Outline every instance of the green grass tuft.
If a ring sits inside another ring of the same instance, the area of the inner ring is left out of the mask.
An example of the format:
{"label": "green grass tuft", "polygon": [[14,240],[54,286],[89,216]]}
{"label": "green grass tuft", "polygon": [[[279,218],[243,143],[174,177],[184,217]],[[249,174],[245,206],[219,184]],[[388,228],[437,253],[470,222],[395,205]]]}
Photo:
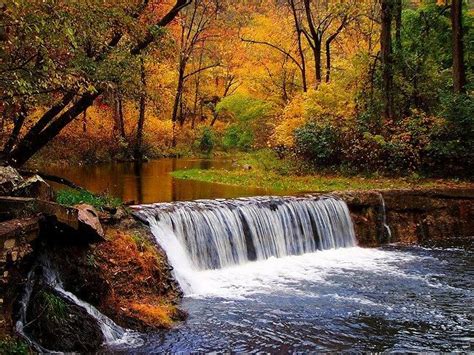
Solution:
{"label": "green grass tuft", "polygon": [[48,318],[52,319],[59,323],[60,323],[66,318],[67,314],[67,304],[59,297],[47,291],[41,290],[39,294],[40,299]]}
{"label": "green grass tuft", "polygon": [[[292,165],[286,160],[280,160],[273,152],[266,150],[236,155],[236,168],[232,170],[216,169],[205,170],[197,169],[181,170],[172,172],[171,175],[176,178],[246,187],[252,187],[266,189],[270,193],[288,194],[306,192],[326,192],[346,190],[361,190],[407,188],[421,187],[425,188],[461,186],[462,183],[450,180],[442,180],[424,179],[418,176],[414,176],[406,178],[391,178],[374,175],[370,177],[362,176],[348,176],[341,173],[332,173],[328,172],[320,173],[301,170],[298,166]],[[241,169],[245,165],[251,165],[251,170]]]}
{"label": "green grass tuft", "polygon": [[85,190],[64,189],[57,191],[56,196],[56,202],[64,205],[71,206],[84,203],[94,206],[95,208],[102,209],[105,207],[119,207],[122,203],[121,199],[105,195],[97,195]]}

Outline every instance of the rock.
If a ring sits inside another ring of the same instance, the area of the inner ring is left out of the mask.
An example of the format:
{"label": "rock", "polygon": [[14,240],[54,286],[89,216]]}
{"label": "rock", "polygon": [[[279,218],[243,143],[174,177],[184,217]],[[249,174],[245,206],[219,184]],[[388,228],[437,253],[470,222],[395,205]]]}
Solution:
{"label": "rock", "polygon": [[11,255],[11,259],[14,263],[15,262],[18,260],[18,251],[12,251]]}
{"label": "rock", "polygon": [[0,166],[0,195],[8,195],[24,181],[20,174],[16,170],[10,166]]}
{"label": "rock", "polygon": [[122,207],[119,207],[114,215],[112,216],[113,220],[117,222],[128,216],[128,215],[127,211]]}
{"label": "rock", "polygon": [[4,242],[4,249],[13,249],[11,248],[15,247],[16,241],[15,239],[9,239]]}
{"label": "rock", "polygon": [[37,198],[42,200],[51,201],[53,200],[54,194],[52,189],[50,185],[43,180],[39,175],[34,175],[26,180],[11,191],[12,196]]}
{"label": "rock", "polygon": [[24,328],[43,347],[54,351],[88,353],[97,351],[102,345],[104,340],[101,329],[94,318],[88,314],[86,310],[61,297],[56,291],[48,286],[37,284],[33,290],[27,312],[27,318],[28,326]]}
{"label": "rock", "polygon": [[247,164],[245,164],[244,166],[243,164],[243,169],[246,170],[252,170],[252,166]]}
{"label": "rock", "polygon": [[32,218],[15,219],[0,223],[0,239],[3,243],[3,248],[6,250],[12,249],[18,244],[17,242],[21,243],[20,238],[25,241],[30,242],[38,237],[40,232],[40,217],[30,217]]}
{"label": "rock", "polygon": [[[86,205],[79,205],[75,207],[64,206],[53,202],[33,198],[13,197],[0,197],[0,221],[3,219],[12,219],[25,220],[27,216],[35,215],[40,217],[35,217],[37,221],[41,220],[39,233],[37,231],[34,223],[26,230],[42,235],[51,239],[55,239],[66,243],[70,242],[87,243],[104,241],[104,232],[100,223],[97,212],[92,206]],[[10,239],[17,236],[16,230],[20,230],[15,225],[11,226],[11,221],[0,223],[0,234],[3,240]]]}
{"label": "rock", "polygon": [[104,240],[104,232],[102,226],[100,222],[98,213],[93,206],[85,204],[81,204],[74,207],[78,210],[79,232],[84,235],[95,241],[99,241]]}

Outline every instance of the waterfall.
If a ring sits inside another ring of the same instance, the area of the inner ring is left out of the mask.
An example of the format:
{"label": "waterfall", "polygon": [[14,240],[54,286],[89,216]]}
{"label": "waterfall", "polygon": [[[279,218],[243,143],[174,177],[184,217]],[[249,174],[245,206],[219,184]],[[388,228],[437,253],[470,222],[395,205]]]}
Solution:
{"label": "waterfall", "polygon": [[382,223],[384,231],[384,237],[386,236],[388,237],[388,241],[390,241],[392,237],[392,233],[390,228],[388,224],[387,223],[387,217],[385,200],[382,194],[383,193],[379,193],[380,201],[381,201],[382,217]]}
{"label": "waterfall", "polygon": [[[71,292],[65,290],[57,272],[51,266],[48,259],[43,255],[38,261],[37,267],[41,267],[41,274],[44,282],[54,289],[61,297],[82,308],[94,319],[100,327],[104,337],[105,344],[110,345],[126,344],[131,345],[140,345],[142,341],[139,337],[139,334],[130,330],[122,328],[101,312],[90,304],[81,300]],[[53,353],[53,351],[44,348],[33,339],[25,332],[27,313],[32,291],[35,284],[35,272],[36,266],[28,274],[24,293],[20,301],[20,305],[19,318],[16,323],[16,329],[19,334],[28,341],[31,346],[41,352]]]}
{"label": "waterfall", "polygon": [[306,197],[258,197],[229,200],[204,200],[146,205],[137,207],[136,215],[149,224],[158,244],[165,250],[174,269],[175,276],[185,292],[193,288],[192,275],[197,271],[222,268],[245,263],[250,261],[310,253],[320,250],[334,249],[355,246],[356,242],[354,230],[347,205],[344,201],[330,197],[304,196]]}

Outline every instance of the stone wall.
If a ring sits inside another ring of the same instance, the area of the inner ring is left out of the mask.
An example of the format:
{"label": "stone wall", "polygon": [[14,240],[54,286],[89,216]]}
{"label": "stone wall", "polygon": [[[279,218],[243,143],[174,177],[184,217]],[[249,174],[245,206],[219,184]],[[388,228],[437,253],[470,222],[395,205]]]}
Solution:
{"label": "stone wall", "polygon": [[[347,202],[350,209],[360,246],[376,246],[387,243],[416,244],[446,246],[472,246],[474,231],[474,189],[443,189],[423,190],[387,190],[355,191],[335,193]],[[384,225],[384,220],[390,229],[390,233]]]}

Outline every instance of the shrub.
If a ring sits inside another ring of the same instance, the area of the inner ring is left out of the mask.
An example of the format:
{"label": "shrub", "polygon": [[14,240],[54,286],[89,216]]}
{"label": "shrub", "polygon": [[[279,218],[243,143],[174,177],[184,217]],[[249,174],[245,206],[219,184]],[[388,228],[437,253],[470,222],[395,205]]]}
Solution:
{"label": "shrub", "polygon": [[27,344],[20,340],[8,337],[4,338],[4,339],[0,340],[0,352],[1,354],[10,355],[20,355],[25,354],[25,355],[29,353],[28,346]]}
{"label": "shrub", "polygon": [[207,155],[211,153],[215,145],[215,136],[213,132],[209,127],[205,127],[202,131],[201,135],[199,139],[199,149],[202,153],[207,154]]}
{"label": "shrub", "polygon": [[425,152],[427,157],[424,168],[427,171],[432,172],[438,175],[446,175],[473,176],[474,166],[474,98],[469,95],[448,95],[443,100],[443,110],[442,114],[446,121],[445,125],[440,125],[437,129],[433,131],[430,144],[427,147]]}
{"label": "shrub", "polygon": [[254,145],[255,141],[260,142],[266,142],[269,134],[265,121],[269,116],[272,110],[272,104],[246,95],[236,94],[225,98],[217,105],[216,109],[219,114],[228,113],[233,123],[225,130],[222,142],[223,148],[227,150],[232,149],[237,149],[247,151]]}
{"label": "shrub", "polygon": [[383,135],[371,133],[375,130],[367,131],[359,131],[355,129],[351,129],[346,132],[343,141],[343,161],[352,169],[361,172],[376,172],[401,175],[410,174],[421,169],[428,162],[427,150],[432,143],[433,133],[439,130],[445,124],[443,119],[430,116],[421,111],[413,110],[410,116],[395,122],[391,121],[385,123]]}
{"label": "shrub", "polygon": [[227,150],[238,149],[245,151],[248,151],[252,146],[254,139],[252,131],[248,129],[243,128],[238,125],[231,125],[225,132],[222,141],[223,148]]}
{"label": "shrub", "polygon": [[328,124],[318,124],[311,122],[306,124],[302,127],[295,130],[295,145],[296,153],[305,159],[321,166],[332,166],[338,163],[340,158],[340,154],[338,132],[335,128]]}

